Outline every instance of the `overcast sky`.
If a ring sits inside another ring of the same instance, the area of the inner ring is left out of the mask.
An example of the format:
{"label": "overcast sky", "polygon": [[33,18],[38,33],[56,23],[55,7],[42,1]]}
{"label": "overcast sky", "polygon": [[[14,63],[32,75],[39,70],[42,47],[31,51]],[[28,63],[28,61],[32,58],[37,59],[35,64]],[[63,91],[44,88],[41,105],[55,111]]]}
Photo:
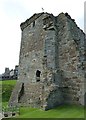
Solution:
{"label": "overcast sky", "polygon": [[21,36],[20,23],[23,22],[30,17],[35,13],[43,12],[42,9],[43,8],[45,13],[46,12],[52,13],[57,16],[59,13],[64,12],[68,12],[71,16],[76,22],[81,29],[85,28],[84,27],[84,1],[86,0],[0,0],[0,73],[3,73],[5,68],[5,67],[9,67],[10,69],[14,69],[14,66],[18,64],[19,62],[19,54],[20,48]]}

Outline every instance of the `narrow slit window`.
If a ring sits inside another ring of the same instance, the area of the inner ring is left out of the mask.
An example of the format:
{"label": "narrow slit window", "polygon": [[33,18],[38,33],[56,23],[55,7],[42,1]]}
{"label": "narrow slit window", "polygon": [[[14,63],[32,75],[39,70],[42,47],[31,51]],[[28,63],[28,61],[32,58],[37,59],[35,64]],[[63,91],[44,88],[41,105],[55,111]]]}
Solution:
{"label": "narrow slit window", "polygon": [[33,21],[33,28],[35,25],[35,21]]}

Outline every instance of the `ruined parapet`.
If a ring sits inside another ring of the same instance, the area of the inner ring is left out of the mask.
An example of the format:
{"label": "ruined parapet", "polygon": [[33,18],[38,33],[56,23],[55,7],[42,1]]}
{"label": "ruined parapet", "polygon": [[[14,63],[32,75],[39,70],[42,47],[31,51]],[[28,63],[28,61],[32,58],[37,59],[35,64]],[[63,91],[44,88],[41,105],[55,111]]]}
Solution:
{"label": "ruined parapet", "polygon": [[[35,14],[30,18],[20,25],[21,27],[22,32],[21,45],[20,51],[19,66],[19,81],[22,85],[16,97],[17,104],[19,104],[29,106],[42,108],[46,110],[57,106],[61,104],[67,103],[71,103],[84,104],[84,94],[85,94],[83,86],[85,75],[86,68],[85,65],[86,60],[85,57],[85,45],[86,47],[85,39],[85,35],[82,30],[79,29],[76,24],[74,20],[66,13],[66,14],[62,13],[57,16],[52,15],[54,14],[44,13],[38,13],[40,14]],[[12,97],[11,98],[11,102],[13,102]],[[14,88],[14,94],[16,90]]]}

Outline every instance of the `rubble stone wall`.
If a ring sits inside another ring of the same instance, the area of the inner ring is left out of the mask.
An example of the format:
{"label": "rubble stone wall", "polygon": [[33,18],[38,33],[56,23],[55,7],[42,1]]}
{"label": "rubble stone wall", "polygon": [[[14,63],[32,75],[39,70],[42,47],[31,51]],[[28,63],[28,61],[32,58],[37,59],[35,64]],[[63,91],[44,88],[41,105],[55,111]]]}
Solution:
{"label": "rubble stone wall", "polygon": [[[63,96],[65,100],[66,103],[73,103],[80,104],[84,104],[84,70],[82,68],[82,64],[84,60],[84,54],[83,56],[84,49],[84,45],[85,37],[83,32],[77,26],[75,22],[71,19],[67,17],[63,17],[64,15],[57,18],[58,33],[59,49],[58,48],[59,54],[59,67],[62,72],[62,79],[63,77],[62,84],[63,88],[62,90]],[[64,25],[65,23],[65,27]]]}

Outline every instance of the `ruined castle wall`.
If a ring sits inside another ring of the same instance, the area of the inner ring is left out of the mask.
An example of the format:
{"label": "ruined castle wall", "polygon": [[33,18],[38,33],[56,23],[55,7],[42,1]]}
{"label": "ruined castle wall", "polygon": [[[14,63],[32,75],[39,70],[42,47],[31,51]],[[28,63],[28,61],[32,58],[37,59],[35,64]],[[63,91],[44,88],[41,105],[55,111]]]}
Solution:
{"label": "ruined castle wall", "polygon": [[85,35],[83,31],[75,24],[77,23],[74,23],[71,19],[70,22],[68,18],[68,20],[70,33],[71,38],[73,39],[76,44],[76,51],[78,51],[78,55],[77,56],[78,60],[77,65],[77,71],[78,73],[77,78],[79,79],[75,79],[75,86],[73,86],[78,88],[78,90],[76,90],[77,94],[76,93],[76,98],[79,100],[77,100],[79,103],[84,105],[84,101],[85,89],[84,87],[85,79],[86,63],[85,56],[85,49],[86,43],[85,42],[86,38],[85,40]]}
{"label": "ruined castle wall", "polygon": [[79,59],[83,59],[83,55],[81,58],[80,51],[82,45],[83,48],[84,36],[84,35],[82,31],[78,28],[77,29],[77,25],[74,22],[74,21],[69,18],[65,17],[62,17],[60,16],[57,23],[58,27],[58,32],[59,48],[59,67],[62,72],[62,79],[63,79],[62,83],[63,89],[62,87],[63,95],[64,99],[66,103],[75,103],[79,104],[77,103],[83,104],[84,100],[83,102],[84,99],[81,94],[82,94],[83,90],[84,90],[83,86],[84,78],[83,73],[80,67],[80,70],[79,67],[80,63],[81,65],[81,60]]}
{"label": "ruined castle wall", "polygon": [[[36,81],[36,70],[38,70],[42,71],[42,64],[43,48],[44,46],[43,45],[45,33],[42,28],[43,23],[42,20],[42,16],[40,17],[32,22],[32,23],[25,28],[23,29],[22,34],[21,46],[20,59],[20,78],[18,79],[23,80],[28,82],[32,82]],[[42,80],[42,75],[41,78]]]}

